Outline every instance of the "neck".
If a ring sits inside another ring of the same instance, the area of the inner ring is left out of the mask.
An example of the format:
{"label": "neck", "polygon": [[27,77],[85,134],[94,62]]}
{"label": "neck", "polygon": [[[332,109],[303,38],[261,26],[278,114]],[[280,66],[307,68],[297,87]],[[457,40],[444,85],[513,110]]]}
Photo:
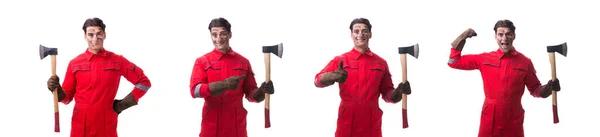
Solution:
{"label": "neck", "polygon": [[504,53],[509,53],[514,50],[514,47],[511,47],[511,48],[505,51],[501,49]]}
{"label": "neck", "polygon": [[363,47],[355,46],[354,45],[354,49],[361,53],[363,53],[367,51],[368,47],[368,46]]}
{"label": "neck", "polygon": [[104,49],[95,50],[88,48],[88,52],[89,51],[94,54],[96,54],[103,50]]}
{"label": "neck", "polygon": [[228,52],[231,48],[229,47],[222,49],[218,49],[216,50],[224,54]]}

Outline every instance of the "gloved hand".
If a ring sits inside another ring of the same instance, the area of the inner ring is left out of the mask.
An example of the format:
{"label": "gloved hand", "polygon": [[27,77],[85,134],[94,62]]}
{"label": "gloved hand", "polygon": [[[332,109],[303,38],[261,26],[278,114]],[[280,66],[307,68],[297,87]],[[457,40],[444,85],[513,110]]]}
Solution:
{"label": "gloved hand", "polygon": [[410,84],[407,80],[405,83],[399,83],[398,86],[392,94],[391,96],[391,100],[394,102],[398,102],[401,101],[402,97],[402,93],[409,95],[411,94],[411,89]]}
{"label": "gloved hand", "polygon": [[333,72],[328,72],[323,74],[320,79],[321,84],[326,85],[331,85],[335,82],[342,83],[342,84],[346,81],[348,74],[348,72],[343,69],[343,61],[340,60],[337,70]]}
{"label": "gloved hand", "polygon": [[260,92],[261,90],[263,93],[274,94],[274,89],[273,82],[271,81],[267,82],[263,82],[259,88],[258,88]]}
{"label": "gloved hand", "polygon": [[54,90],[54,89],[62,87],[61,86],[59,82],[59,77],[57,76],[52,76],[48,79],[47,84],[47,86],[49,90],[49,91],[53,92]]}
{"label": "gloved hand", "polygon": [[53,92],[55,88],[58,92],[58,101],[62,101],[65,97],[66,96],[64,92],[64,91],[59,83],[59,77],[57,76],[52,76],[48,79],[47,84],[47,86],[50,92]]}
{"label": "gloved hand", "polygon": [[555,81],[550,80],[546,83],[548,84],[543,85],[541,89],[540,90],[540,96],[544,98],[545,98],[551,95],[552,93],[552,91],[557,91],[557,92],[561,90],[560,84],[558,79],[553,80]]}
{"label": "gloved hand", "polygon": [[119,114],[123,111],[133,106],[137,105],[137,103],[134,98],[132,94],[131,93],[129,94],[121,100],[119,100],[115,99],[113,102],[113,108],[116,113]]}
{"label": "gloved hand", "polygon": [[472,29],[470,28],[466,30],[453,41],[452,44],[451,44],[453,48],[457,50],[462,51],[463,48],[465,44],[467,38],[470,38],[474,36],[477,36],[477,33]]}
{"label": "gloved hand", "polygon": [[274,90],[273,83],[272,81],[267,82],[263,82],[259,88],[257,89],[256,94],[255,92],[253,96],[254,100],[255,100],[259,102],[263,101],[265,98],[265,93],[272,94],[274,94]]}
{"label": "gloved hand", "polygon": [[213,96],[217,96],[223,94],[225,91],[230,90],[236,90],[239,86],[239,82],[247,77],[244,75],[241,76],[232,76],[224,80],[215,82],[209,83],[209,89],[212,97]]}
{"label": "gloved hand", "polygon": [[555,81],[549,80],[547,84],[548,85],[550,85],[550,87],[553,91],[557,91],[557,92],[561,90],[560,84],[558,79],[553,80]]}

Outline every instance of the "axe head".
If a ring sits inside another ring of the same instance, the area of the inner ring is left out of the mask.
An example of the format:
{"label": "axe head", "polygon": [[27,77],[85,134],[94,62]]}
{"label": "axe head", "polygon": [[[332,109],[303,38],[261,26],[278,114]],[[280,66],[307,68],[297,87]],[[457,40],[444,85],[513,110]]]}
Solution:
{"label": "axe head", "polygon": [[556,52],[566,57],[567,55],[567,44],[566,42],[558,45],[555,45],[547,46],[547,52]]}
{"label": "axe head", "polygon": [[280,44],[268,46],[263,46],[262,48],[262,52],[265,53],[272,53],[276,55],[277,57],[282,58],[283,49],[283,45],[281,42]]}
{"label": "axe head", "polygon": [[39,52],[40,58],[41,60],[45,58],[46,56],[51,55],[57,55],[58,53],[57,48],[54,48],[46,47],[42,45],[40,45],[39,48]]}
{"label": "axe head", "polygon": [[408,54],[416,58],[418,58],[419,54],[419,44],[416,44],[411,46],[405,47],[399,47],[398,50],[399,54]]}

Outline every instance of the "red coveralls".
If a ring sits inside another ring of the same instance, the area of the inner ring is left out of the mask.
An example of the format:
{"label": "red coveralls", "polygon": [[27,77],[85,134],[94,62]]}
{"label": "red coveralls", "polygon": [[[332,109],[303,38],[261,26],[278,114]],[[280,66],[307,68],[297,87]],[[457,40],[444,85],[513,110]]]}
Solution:
{"label": "red coveralls", "polygon": [[461,51],[452,48],[448,65],[452,68],[463,70],[470,70],[479,69],[483,80],[485,96],[485,100],[483,104],[478,137],[524,137],[523,125],[524,119],[524,110],[521,104],[521,99],[524,93],[525,86],[533,97],[539,98],[540,94],[541,84],[536,75],[536,72],[530,59],[514,49],[510,52],[505,54],[499,49],[495,51],[477,54],[461,55]]}
{"label": "red coveralls", "polygon": [[[256,91],[257,86],[252,68],[249,62],[246,58],[230,49],[225,55],[215,49],[214,50],[196,59],[191,75],[190,90],[192,98],[204,98],[205,102],[203,108],[200,137],[247,137],[246,122],[247,111],[243,106],[242,99],[244,95],[249,102],[259,103],[252,97]],[[237,90],[230,90],[216,97],[212,97],[209,90],[209,83],[224,80],[229,77],[234,76],[239,76],[246,75],[247,77],[241,80]]]}
{"label": "red coveralls", "polygon": [[62,86],[65,92],[66,97],[61,102],[68,105],[74,98],[76,101],[72,115],[71,130],[70,137],[117,137],[117,131],[118,115],[113,109],[113,101],[117,93],[121,77],[122,76],[135,85],[132,94],[137,102],[146,92],[150,88],[151,84],[149,80],[143,72],[143,70],[132,63],[122,56],[109,51],[103,50],[95,55],[87,50],[73,59],[69,63]]}
{"label": "red coveralls", "polygon": [[316,87],[322,88],[324,87],[319,80],[323,73],[335,71],[338,67],[340,60],[343,60],[343,68],[348,72],[348,76],[346,82],[338,85],[340,90],[341,103],[340,103],[335,137],[382,137],[382,132],[381,128],[383,111],[379,107],[378,99],[381,94],[384,101],[391,103],[390,96],[395,89],[393,85],[390,72],[386,61],[368,49],[362,54],[353,48],[352,50],[334,58],[328,63],[326,67],[316,74],[314,82]]}

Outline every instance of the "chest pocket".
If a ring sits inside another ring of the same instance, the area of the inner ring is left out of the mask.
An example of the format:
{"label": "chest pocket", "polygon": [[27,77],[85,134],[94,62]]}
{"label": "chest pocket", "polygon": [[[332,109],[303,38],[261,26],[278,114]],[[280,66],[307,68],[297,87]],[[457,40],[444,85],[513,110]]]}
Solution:
{"label": "chest pocket", "polygon": [[[249,64],[242,62],[239,63],[231,64],[231,69],[229,73],[230,75],[228,76],[237,76],[246,75],[248,77],[253,76],[248,73],[249,71]],[[239,83],[240,83],[240,85],[244,83],[245,81],[245,79],[241,79]]]}
{"label": "chest pocket", "polygon": [[126,69],[125,68],[121,68],[121,63],[119,62],[99,62],[98,64],[101,70],[99,71],[101,71],[98,76],[99,81],[100,80],[104,80],[106,82],[99,82],[101,83],[105,83],[108,85],[118,85],[120,81],[120,78],[122,73],[122,69]]}
{"label": "chest pocket", "polygon": [[238,76],[243,75],[247,75],[249,70],[249,65],[245,63],[235,63],[237,64],[232,64],[231,70],[231,74]]}
{"label": "chest pocket", "polygon": [[82,63],[80,64],[75,64],[71,66],[72,68],[72,72],[74,76],[74,78],[76,82],[76,87],[77,89],[86,88],[90,86],[91,80],[91,64],[89,63]]}
{"label": "chest pocket", "polygon": [[482,76],[484,80],[491,80],[496,81],[500,80],[501,62],[499,59],[494,58],[484,57],[480,70],[482,72]]}
{"label": "chest pocket", "polygon": [[206,63],[204,68],[206,72],[207,70],[207,72],[210,71],[220,71],[221,69],[221,62],[219,61],[211,61]]}
{"label": "chest pocket", "polygon": [[528,72],[529,72],[528,65],[524,63],[517,63],[513,65],[512,65],[511,69],[511,73],[510,75],[515,78],[516,82],[523,82],[525,78],[526,77]]}
{"label": "chest pocket", "polygon": [[386,71],[385,68],[385,66],[379,62],[369,62],[365,65],[368,66],[365,68],[368,68],[367,73],[368,78],[376,82],[374,83],[379,83]]}
{"label": "chest pocket", "polygon": [[350,60],[343,60],[343,69],[348,72],[347,78],[345,82],[350,84],[342,84],[345,85],[353,85],[349,83],[354,83],[358,82],[359,75],[362,75],[358,72],[359,70],[359,63],[358,61]]}
{"label": "chest pocket", "polygon": [[209,83],[210,82],[222,80],[221,78],[222,74],[221,65],[221,61],[206,61],[204,65],[204,69],[208,78]]}

